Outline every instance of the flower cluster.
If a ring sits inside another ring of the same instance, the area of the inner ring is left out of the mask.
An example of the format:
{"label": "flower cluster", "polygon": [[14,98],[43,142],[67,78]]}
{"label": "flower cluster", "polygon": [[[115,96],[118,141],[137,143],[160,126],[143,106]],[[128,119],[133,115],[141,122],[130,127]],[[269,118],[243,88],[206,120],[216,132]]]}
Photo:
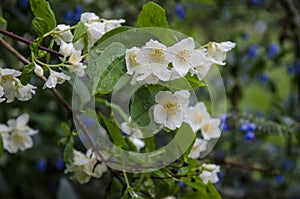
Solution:
{"label": "flower cluster", "polygon": [[201,166],[203,170],[201,174],[200,175],[201,179],[202,179],[204,184],[207,184],[209,180],[212,183],[217,183],[219,180],[217,173],[220,172],[220,166],[213,164],[204,164],[206,163],[202,164],[202,166]]}
{"label": "flower cluster", "polygon": [[198,79],[202,80],[208,72],[212,64],[225,65],[224,61],[226,58],[226,53],[235,47],[235,43],[229,42],[215,43],[217,42],[211,42],[199,49],[195,49],[195,43],[193,38],[189,37],[180,41],[172,46],[168,47],[158,41],[150,39],[143,48],[134,47],[126,50],[125,60],[126,58],[127,73],[133,76],[130,84],[156,84],[160,80],[165,82],[186,76],[189,72],[192,75],[197,75]]}
{"label": "flower cluster", "polygon": [[31,136],[39,132],[30,128],[27,124],[29,120],[29,115],[27,114],[22,114],[16,119],[17,120],[13,119],[8,120],[7,125],[3,124],[0,124],[0,135],[2,136],[4,149],[5,149],[10,153],[15,153],[19,150],[23,151],[32,147],[33,146],[33,142]]}
{"label": "flower cluster", "polygon": [[30,84],[24,85],[23,85],[18,77],[21,75],[21,72],[13,69],[1,68],[0,69],[0,103],[6,100],[7,103],[13,102],[15,98],[16,98],[21,101],[27,101],[31,99],[32,98],[32,94],[35,94],[35,91],[36,87]]}
{"label": "flower cluster", "polygon": [[[203,80],[210,68],[214,64],[221,65],[225,65],[226,53],[235,47],[235,43],[229,41],[220,43],[211,42],[197,50],[193,38],[189,37],[176,43],[172,46],[168,47],[156,40],[149,40],[143,48],[133,47],[126,50],[125,59],[126,60],[127,74],[132,76],[130,84],[137,84],[141,85],[148,84],[156,84],[160,81],[166,82],[183,77],[189,74],[193,76],[196,75],[199,81]],[[221,133],[219,127],[220,123],[220,119],[216,118],[211,118],[203,102],[197,102],[194,106],[190,106],[190,93],[186,90],[178,90],[173,93],[170,91],[159,91],[155,96],[155,103],[153,110],[154,121],[158,124],[171,130],[179,129],[183,122],[189,124],[195,133],[200,130],[202,135],[203,139],[197,138],[189,157],[192,158],[198,158],[201,151],[206,151],[206,145],[208,140],[219,137]]]}
{"label": "flower cluster", "polygon": [[[100,19],[97,15],[93,13],[86,12],[81,14],[80,19],[80,23],[83,23],[86,31],[87,45],[83,36],[75,42],[73,42],[74,36],[71,30],[73,29],[70,25],[61,24],[57,25],[55,32],[54,37],[56,44],[60,47],[59,51],[62,56],[63,54],[63,60],[62,58],[63,65],[69,72],[77,76],[77,77],[81,77],[85,75],[85,70],[88,66],[83,62],[84,56],[82,52],[84,49],[85,45],[89,47],[93,46],[97,40],[98,40],[107,32],[117,27],[122,26],[120,25],[126,21],[122,19],[118,20],[110,20]],[[61,72],[57,72],[50,68],[50,74],[44,86],[48,88],[54,88],[57,84],[61,84],[68,80],[72,77]],[[34,71],[37,76],[43,76],[43,69],[36,62]]]}
{"label": "flower cluster", "polygon": [[250,123],[246,122],[247,123],[243,123],[241,126],[241,131],[246,133],[244,137],[245,140],[254,140],[255,138],[255,133],[254,133],[256,129],[256,124],[254,123]]}
{"label": "flower cluster", "polygon": [[220,122],[220,118],[211,118],[209,113],[208,113],[205,105],[202,101],[193,106],[189,106],[189,99],[190,93],[186,90],[181,90],[174,93],[167,91],[159,91],[156,95],[154,100],[158,103],[154,107],[154,121],[159,124],[172,130],[179,128],[182,124],[184,122],[190,125],[192,129],[195,133],[200,130],[204,140],[197,138],[189,157],[193,158],[197,158],[200,156],[200,152],[205,151],[206,149],[207,140],[220,137],[221,131],[219,128]]}
{"label": "flower cluster", "polygon": [[73,174],[71,178],[78,181],[79,183],[83,184],[88,182],[92,178],[90,177],[100,178],[103,174],[103,173],[107,171],[107,167],[101,163],[97,162],[95,155],[92,151],[91,149],[87,150],[86,155],[81,152],[74,149],[73,153],[74,155],[74,159],[72,163],[73,164],[67,164],[66,167],[66,172],[72,172]]}

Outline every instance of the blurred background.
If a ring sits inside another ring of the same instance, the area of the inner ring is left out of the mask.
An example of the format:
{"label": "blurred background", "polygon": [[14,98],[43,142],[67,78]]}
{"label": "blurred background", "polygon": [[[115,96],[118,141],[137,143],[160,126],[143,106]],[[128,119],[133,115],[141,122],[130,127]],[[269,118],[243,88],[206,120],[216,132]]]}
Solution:
{"label": "blurred background", "polygon": [[[226,40],[235,42],[238,46],[227,56],[227,65],[219,68],[225,84],[227,99],[227,115],[220,116],[223,122],[223,134],[208,159],[221,165],[220,181],[216,186],[223,198],[261,198],[300,199],[300,41],[300,1],[294,0],[172,0],[165,1],[160,0],[155,2],[165,8],[170,28],[194,37],[201,45],[211,41],[221,42]],[[37,93],[30,102],[0,103],[0,123],[4,123],[10,118],[16,117],[23,112],[29,112],[31,125],[41,132],[34,137],[34,147],[24,152],[20,152],[14,155],[5,153],[0,157],[0,198],[56,198],[63,190],[67,190],[71,198],[102,198],[109,180],[111,176],[105,175],[101,180],[96,179],[85,185],[81,185],[76,182],[70,181],[64,171],[65,167],[62,155],[63,147],[57,145],[57,140],[65,136],[59,124],[68,119],[68,115],[49,90],[42,90],[42,82],[35,78],[33,84],[38,85]],[[79,21],[81,12],[94,12],[100,17],[110,19],[126,19],[126,25],[136,26],[136,20],[139,12],[146,1],[122,0],[48,0],[56,16],[58,23],[74,25]],[[31,25],[32,15],[28,0],[1,0],[0,5],[3,12],[3,16],[8,22],[7,30],[32,40],[35,36]],[[17,69],[21,63],[4,49],[0,47],[0,67],[9,67]],[[28,46],[4,37],[26,57],[30,56]],[[71,96],[70,86],[66,84],[59,87],[66,97]],[[84,148],[81,142],[77,139],[77,148]],[[180,191],[185,191],[185,185],[181,185]],[[117,184],[113,189],[120,190]]]}

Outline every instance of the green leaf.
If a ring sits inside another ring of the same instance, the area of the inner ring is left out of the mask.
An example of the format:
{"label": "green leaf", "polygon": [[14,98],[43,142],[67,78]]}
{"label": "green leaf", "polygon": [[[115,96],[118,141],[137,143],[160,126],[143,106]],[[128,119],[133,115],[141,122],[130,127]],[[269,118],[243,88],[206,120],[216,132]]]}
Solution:
{"label": "green leaf", "polygon": [[194,181],[192,183],[191,178],[187,177],[181,178],[186,185],[187,183],[187,185],[192,187],[205,194],[206,192],[206,188],[205,183],[204,185],[201,178],[196,176],[197,177],[193,177]]}
{"label": "green leaf", "polygon": [[107,68],[102,74],[98,83],[97,90],[96,92],[98,93],[105,94],[112,92],[114,90],[115,86],[123,75],[126,73],[126,69],[125,56],[120,56],[122,57],[117,57]]}
{"label": "green leaf", "polygon": [[167,196],[173,195],[176,190],[178,186],[176,186],[173,180],[163,179],[165,180],[154,180],[155,188],[155,198],[163,198]]}
{"label": "green leaf", "polygon": [[134,93],[133,100],[132,102],[130,111],[131,115],[133,121],[140,126],[147,126],[151,121],[151,119],[149,115],[149,110],[154,104],[154,98],[146,87],[142,86]]}
{"label": "green leaf", "polygon": [[[94,78],[93,92],[91,93],[96,94],[98,93],[105,94],[112,92],[116,84],[122,76],[126,73],[125,52],[125,46],[121,43],[115,42],[106,47],[100,57],[95,56],[93,57],[97,59],[95,67],[96,65],[97,69],[96,67],[94,71],[96,71]],[[93,49],[97,51],[97,48]]]}
{"label": "green leaf", "polygon": [[[198,190],[197,195],[201,197],[198,198],[209,199],[213,198],[216,199],[222,199],[218,192],[215,188],[213,184],[209,181],[206,186],[202,181],[202,179],[198,176],[192,178],[195,180],[192,183],[191,178],[186,177],[181,179],[187,184],[187,185],[192,187]],[[184,198],[191,198],[186,196],[185,196]],[[187,194],[188,196],[190,195],[188,194]]]}
{"label": "green leaf", "polygon": [[197,88],[202,86],[206,86],[206,84],[200,81],[199,80],[197,76],[198,75],[191,75],[189,72],[185,77],[186,79],[193,88]]}
{"label": "green leaf", "polygon": [[164,9],[157,4],[153,2],[147,2],[143,7],[143,8],[138,17],[137,24],[137,25],[139,28],[144,27],[155,27],[168,28],[168,23],[166,17],[166,13]]}
{"label": "green leaf", "polygon": [[36,34],[40,37],[41,37],[45,34],[44,33],[48,32],[48,25],[45,19],[37,17],[35,17],[32,22],[33,28]]}
{"label": "green leaf", "polygon": [[105,40],[113,36],[125,31],[133,29],[133,27],[127,26],[121,26],[116,28],[115,28],[110,31],[105,33],[96,43],[95,46],[96,46]]}
{"label": "green leaf", "polygon": [[207,85],[200,81],[199,81],[196,75],[192,76],[189,74],[184,77],[173,80],[167,82],[159,83],[159,84],[164,86],[170,89],[183,90],[191,90],[202,86],[206,86]]}
{"label": "green leaf", "polygon": [[67,164],[72,164],[72,163],[74,159],[73,147],[74,143],[73,144],[73,139],[71,136],[70,140],[66,146],[64,150],[63,156],[64,158],[64,162]]}
{"label": "green leaf", "polygon": [[86,27],[83,22],[79,22],[76,26],[74,32],[74,36],[72,42],[73,43],[74,43],[80,39],[86,32]]}
{"label": "green leaf", "polygon": [[24,66],[21,76],[20,81],[21,79],[21,83],[24,85],[27,85],[30,80],[32,75],[33,75],[34,67],[34,63],[30,63],[30,64]]}
{"label": "green leaf", "polygon": [[0,137],[0,158],[2,155],[4,150],[3,145],[3,140],[1,134]]}
{"label": "green leaf", "polygon": [[62,129],[63,129],[67,136],[71,135],[71,132],[69,126],[66,122],[62,122],[61,125]]}
{"label": "green leaf", "polygon": [[206,184],[207,190],[207,199],[213,198],[216,199],[222,199],[222,198],[212,183],[209,181],[207,185]]}
{"label": "green leaf", "polygon": [[121,130],[117,127],[112,124],[104,115],[100,113],[100,117],[104,124],[108,132],[107,132],[110,136],[113,142],[116,146],[123,147],[127,145],[127,144],[123,136],[122,135]]}
{"label": "green leaf", "polygon": [[146,152],[150,152],[155,151],[156,147],[155,140],[154,136],[150,137],[148,137],[143,139],[145,143],[146,149],[145,148]]}
{"label": "green leaf", "polygon": [[32,23],[35,28],[34,27],[35,32],[36,30],[39,32],[36,32],[38,35],[39,36],[50,31],[56,27],[56,21],[55,16],[48,2],[44,0],[30,0],[30,3],[31,9],[35,17]]}

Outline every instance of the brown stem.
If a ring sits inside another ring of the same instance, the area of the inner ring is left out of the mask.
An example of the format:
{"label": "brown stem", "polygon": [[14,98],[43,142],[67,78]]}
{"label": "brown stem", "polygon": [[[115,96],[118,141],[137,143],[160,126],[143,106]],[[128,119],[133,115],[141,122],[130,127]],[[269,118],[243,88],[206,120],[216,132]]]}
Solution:
{"label": "brown stem", "polygon": [[[8,31],[3,29],[0,29],[0,33],[12,38],[19,41],[29,45],[33,42],[32,41],[25,39],[25,38]],[[63,57],[60,53],[54,50],[47,48],[43,46],[39,46],[38,48],[45,51],[49,52],[49,53]]]}
{"label": "brown stem", "polygon": [[248,170],[254,170],[262,172],[267,172],[267,171],[272,173],[273,174],[279,174],[280,172],[276,170],[273,170],[273,171],[268,168],[264,167],[261,167],[253,165],[246,164],[242,162],[233,160],[231,159],[224,159],[223,161],[225,164],[237,167]]}
{"label": "brown stem", "polygon": [[[4,47],[10,52],[14,55],[21,61],[25,64],[27,64],[32,63],[24,57],[16,50],[9,44],[1,38],[0,39],[0,44]],[[72,109],[71,107],[61,94],[54,88],[51,88],[51,89],[54,94],[59,100],[67,110],[70,113],[72,113]],[[47,79],[46,77],[42,76],[43,77],[38,77],[45,82]]]}
{"label": "brown stem", "polygon": [[8,50],[14,55],[21,61],[25,64],[29,64],[30,62],[25,58],[16,50],[13,48],[5,41],[0,37],[0,44],[6,48]]}

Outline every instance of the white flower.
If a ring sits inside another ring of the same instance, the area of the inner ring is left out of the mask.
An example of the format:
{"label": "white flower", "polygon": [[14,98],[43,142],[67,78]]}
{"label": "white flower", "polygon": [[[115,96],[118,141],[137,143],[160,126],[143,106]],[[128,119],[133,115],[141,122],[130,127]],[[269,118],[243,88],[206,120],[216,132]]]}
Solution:
{"label": "white flower", "polygon": [[166,56],[166,46],[162,44],[157,41],[151,39],[151,40],[147,42],[145,46],[139,51],[136,57],[136,61],[141,64],[146,64],[157,63],[163,65],[168,65],[169,61]]}
{"label": "white flower", "polygon": [[201,131],[202,135],[205,140],[210,140],[212,138],[219,138],[221,134],[220,128],[219,127],[220,123],[220,119],[216,118],[212,118],[208,120],[203,125],[201,128]]}
{"label": "white flower", "polygon": [[210,118],[210,116],[208,112],[207,111],[205,104],[202,102],[198,102],[195,106],[187,108],[185,114],[184,122],[188,123],[191,127],[194,132],[197,132]]}
{"label": "white flower", "polygon": [[0,133],[4,132],[2,135],[3,141],[3,145],[6,150],[11,153],[15,153],[19,150],[23,151],[33,146],[33,142],[31,138],[31,136],[37,133],[37,131],[30,128],[27,124],[29,120],[29,116],[28,114],[24,114],[19,116],[16,120],[12,119],[7,122],[8,123],[8,127],[4,127],[3,124],[0,129]]}
{"label": "white flower", "polygon": [[59,49],[60,54],[61,54],[65,57],[69,57],[71,54],[75,52],[75,47],[74,49],[73,43],[67,43],[63,41],[61,42],[60,51]]}
{"label": "white flower", "polygon": [[82,13],[80,19],[80,21],[86,23],[90,23],[90,22],[99,20],[99,16],[98,16],[94,13],[88,12],[84,12],[86,13]]}
{"label": "white flower", "polygon": [[101,22],[93,22],[91,23],[86,23],[85,25],[87,28],[88,41],[89,47],[91,46],[104,35],[105,31],[105,24]]}
{"label": "white flower", "polygon": [[25,85],[27,86],[23,86],[18,78],[15,77],[22,75],[21,74],[21,72],[11,69],[0,69],[1,85],[3,89],[4,95],[7,98],[6,102],[9,103],[13,101],[14,101],[15,96],[18,100],[22,101],[26,101],[31,99],[32,98],[32,94],[36,94],[35,93],[34,89],[36,89],[36,87],[29,84]]}
{"label": "white flower", "polygon": [[74,155],[74,159],[72,164],[67,164],[66,167],[67,167],[66,172],[73,172],[73,174],[71,178],[76,180],[80,183],[83,184],[88,182],[91,178],[92,177],[100,178],[104,172],[108,171],[107,170],[106,166],[97,162],[96,158],[95,160],[95,155],[91,152],[91,148],[84,154],[81,152],[74,149],[73,151]]}
{"label": "white flower", "polygon": [[70,80],[71,78],[71,77],[61,72],[60,73],[50,69],[50,74],[44,86],[44,88],[55,88],[57,84],[63,84],[66,80]]}
{"label": "white flower", "polygon": [[44,72],[41,66],[36,63],[34,63],[34,72],[38,77],[42,77],[44,74]]}
{"label": "white flower", "polygon": [[207,141],[204,140],[199,138],[196,138],[195,142],[188,156],[190,158],[197,159],[200,155],[200,153],[206,150]]}
{"label": "white flower", "polygon": [[202,166],[203,171],[204,170],[200,175],[201,179],[202,179],[204,184],[206,184],[210,181],[212,183],[217,183],[219,180],[217,173],[220,172],[220,166],[213,164],[205,164],[205,162]]}
{"label": "white flower", "polygon": [[166,54],[168,58],[168,59],[172,61],[173,66],[178,73],[181,77],[185,76],[188,72],[190,68],[197,66],[201,62],[198,60],[204,59],[203,55],[200,50],[195,50],[195,44],[193,38],[189,37],[185,39],[184,39],[179,42],[168,48],[167,47],[167,52]]}
{"label": "white flower", "polygon": [[197,75],[197,76],[200,81],[204,79],[206,75],[209,71],[211,67],[212,63],[211,61],[211,63],[207,62],[207,63],[202,64],[198,66],[196,66],[190,69],[191,75]]}
{"label": "white flower", "polygon": [[13,77],[17,77],[21,75],[21,72],[13,69],[3,68],[5,69],[1,68],[0,69],[0,83],[2,78],[2,80],[11,79]]}
{"label": "white flower", "polygon": [[145,145],[144,141],[139,138],[140,137],[142,137],[142,132],[138,129],[137,129],[130,127],[129,126],[127,122],[123,122],[121,125],[121,130],[128,135],[129,135],[128,138],[135,146],[138,151],[140,151],[143,147],[144,149]]}
{"label": "white flower", "polygon": [[59,31],[64,31],[60,33],[59,33],[57,38],[55,38],[56,43],[59,45],[61,45],[62,41],[67,43],[72,42],[73,38],[73,34],[72,34],[71,30],[66,30],[70,28],[70,26],[68,25],[63,24],[59,24],[58,26],[57,24],[56,30]]}
{"label": "white flower", "polygon": [[135,69],[135,73],[130,83],[133,85],[138,83],[143,84],[155,84],[160,80],[164,81],[168,81],[169,80],[171,75],[171,71],[169,69],[168,71],[167,65],[163,65],[158,63],[152,63],[150,64],[146,64],[138,66]]}
{"label": "white flower", "polygon": [[74,73],[76,76],[80,77],[84,76],[85,72],[84,70],[87,66],[82,63],[81,62],[81,61],[83,57],[81,55],[81,51],[75,51],[75,52],[71,54],[71,57],[70,55],[68,62],[72,65],[66,65],[66,66],[70,72]]}
{"label": "white flower", "polygon": [[190,94],[189,92],[185,90],[180,90],[182,91],[177,91],[173,94],[172,92],[168,91],[160,91],[156,94],[155,99],[155,100],[158,104],[154,105],[154,121],[159,124],[163,124],[166,127],[172,130],[174,130],[179,127],[181,126],[183,120],[184,112],[187,107],[189,103],[189,98]]}
{"label": "white flower", "polygon": [[105,25],[105,32],[107,32],[113,29],[121,26],[121,23],[125,23],[125,20],[124,19],[121,19],[117,20],[106,20],[104,21]]}
{"label": "white flower", "polygon": [[217,43],[215,42],[211,42],[208,44],[207,51],[207,56],[216,64],[221,65],[225,65],[225,62],[223,62],[226,58],[226,53],[235,47],[236,45],[235,43],[228,41],[226,42]]}
{"label": "white flower", "polygon": [[18,87],[17,91],[15,93],[15,97],[20,101],[27,101],[31,99],[32,98],[32,94],[35,94],[35,90],[37,87],[30,84],[28,84],[25,86]]}
{"label": "white flower", "polygon": [[128,74],[132,75],[134,72],[137,66],[141,64],[137,62],[136,58],[138,51],[139,53],[140,48],[134,47],[130,49],[126,49],[125,57],[127,70],[127,74]]}
{"label": "white flower", "polygon": [[80,51],[84,49],[84,40],[82,36],[79,40],[74,43],[73,44],[76,51]]}
{"label": "white flower", "polygon": [[6,99],[1,97],[5,96],[4,95],[4,91],[2,90],[4,90],[2,86],[0,84],[0,103],[4,101]]}

